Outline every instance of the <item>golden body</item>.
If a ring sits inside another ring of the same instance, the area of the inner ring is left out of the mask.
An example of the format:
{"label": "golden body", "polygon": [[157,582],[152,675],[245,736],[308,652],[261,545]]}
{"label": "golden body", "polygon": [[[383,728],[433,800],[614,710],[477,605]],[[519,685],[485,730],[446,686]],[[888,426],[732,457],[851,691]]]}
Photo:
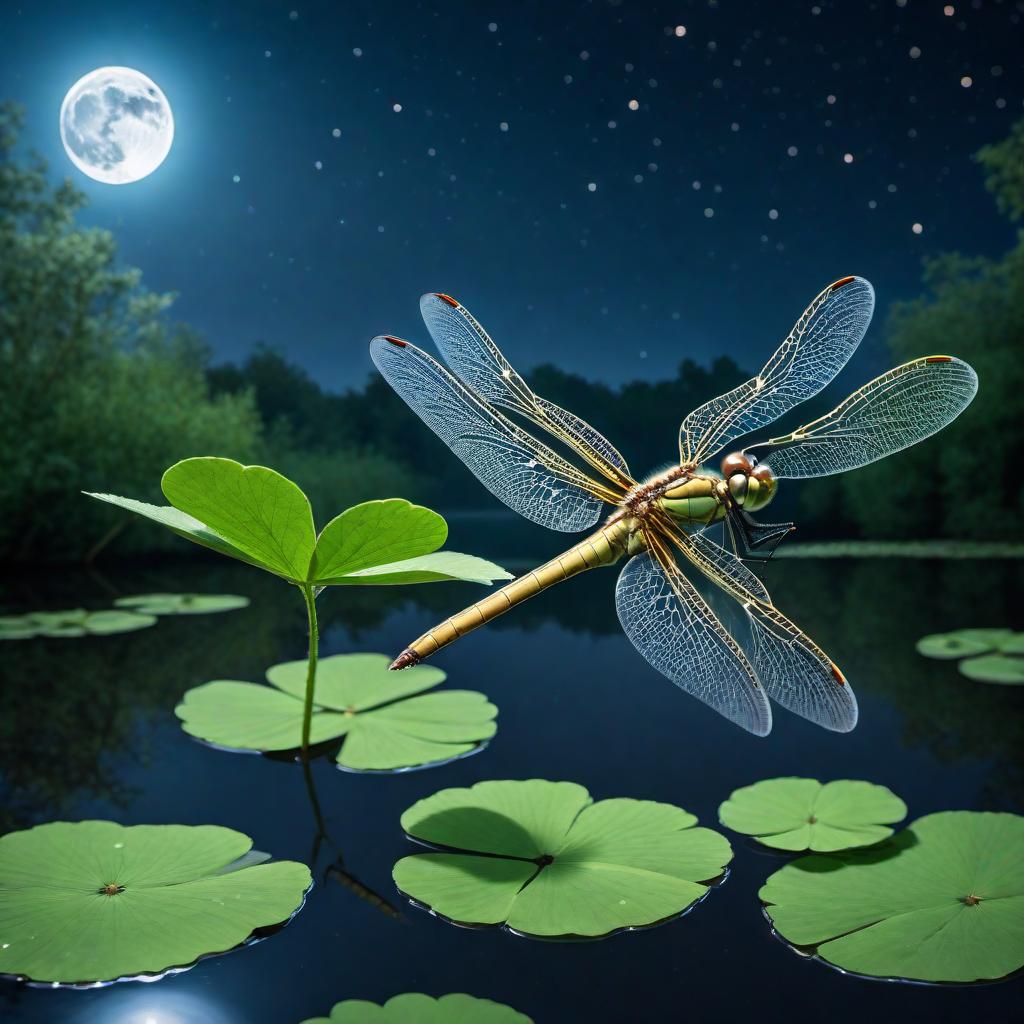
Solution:
{"label": "golden body", "polygon": [[[644,525],[650,520],[667,514],[678,525],[686,529],[701,528],[724,517],[731,502],[741,505],[750,500],[747,481],[740,496],[740,484],[730,487],[726,479],[709,473],[698,473],[693,466],[677,466],[636,485],[627,492],[602,527],[563,553],[433,627],[408,646],[392,663],[391,668],[397,670],[416,664],[468,633],[482,626],[544,590],[588,570],[616,563],[626,554],[633,555],[647,546]],[[733,476],[750,474],[754,467],[744,457],[732,455],[723,462],[723,470],[737,469]],[[766,485],[765,496],[758,507],[763,507],[774,495],[774,480]],[[738,457],[742,464],[732,464]]]}

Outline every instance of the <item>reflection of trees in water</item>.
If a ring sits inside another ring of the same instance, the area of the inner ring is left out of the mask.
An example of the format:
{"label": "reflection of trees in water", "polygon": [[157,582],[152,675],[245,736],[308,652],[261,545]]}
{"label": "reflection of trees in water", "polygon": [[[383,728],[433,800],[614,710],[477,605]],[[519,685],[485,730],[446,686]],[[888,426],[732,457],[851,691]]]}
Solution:
{"label": "reflection of trees in water", "polygon": [[997,761],[998,767],[986,781],[986,802],[996,809],[1008,809],[1024,799],[1024,719],[1020,712],[1020,692],[1012,688],[974,683],[958,674],[955,664],[922,658],[915,650],[915,642],[923,635],[960,628],[1018,625],[1016,607],[1024,575],[1023,562],[872,559],[772,563],[766,579],[776,602],[825,647],[840,664],[856,665],[855,688],[883,696],[900,715],[903,740],[910,747],[924,747],[940,761],[953,762],[966,758]]}
{"label": "reflection of trees in water", "polygon": [[4,642],[2,654],[4,703],[0,726],[0,833],[58,817],[74,800],[99,799],[121,806],[134,796],[113,762],[114,754],[145,762],[147,755],[145,721],[173,720],[173,709],[186,690],[212,678],[259,678],[292,633],[302,640],[301,607],[289,615],[286,588],[249,570],[218,571],[200,563],[186,563],[180,568],[141,569],[107,578],[91,577],[79,571],[64,572],[59,579],[17,582],[4,602],[12,607],[103,607],[120,595],[158,590],[238,592],[253,598],[249,608],[219,615],[164,617],[152,629],[115,636]]}
{"label": "reflection of trees in water", "polygon": [[[4,604],[14,610],[37,607],[109,606],[116,596],[158,590],[243,593],[253,598],[249,609],[219,615],[166,617],[150,630],[113,637],[7,642],[3,646],[4,713],[0,717],[0,832],[57,817],[76,800],[98,799],[121,805],[133,796],[117,773],[114,754],[145,761],[147,732],[139,723],[172,719],[173,708],[187,689],[214,678],[261,679],[268,664],[301,656],[304,642],[303,610],[287,586],[244,567],[192,560],[139,568],[102,579],[73,572],[31,581],[16,581]],[[945,762],[975,757],[999,762],[988,783],[992,806],[1019,802],[1024,794],[1024,766],[1021,761],[1024,727],[1016,689],[972,683],[959,675],[954,665],[921,659],[913,646],[926,633],[972,626],[1011,626],[1024,563],[990,561],[866,560],[807,560],[770,562],[763,575],[777,602],[842,664],[856,665],[855,687],[881,695],[900,713],[905,744],[926,749]],[[323,627],[344,629],[353,645],[397,612],[412,612],[427,627],[473,601],[483,590],[455,583],[416,587],[335,588],[320,600]],[[532,600],[486,627],[490,630],[536,630],[552,624],[582,637],[619,634],[614,605],[615,569],[587,573]],[[501,529],[491,537],[488,555],[502,559],[495,546],[513,542]],[[451,546],[477,551],[459,523]],[[715,603],[730,609],[728,598]]]}

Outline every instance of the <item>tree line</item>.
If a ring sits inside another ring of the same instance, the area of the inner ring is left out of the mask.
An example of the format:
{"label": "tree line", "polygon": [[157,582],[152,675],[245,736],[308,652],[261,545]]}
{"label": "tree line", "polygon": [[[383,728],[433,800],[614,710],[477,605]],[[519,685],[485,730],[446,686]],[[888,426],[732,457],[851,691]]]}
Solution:
{"label": "tree line", "polygon": [[[155,531],[125,531],[124,518],[80,496],[82,490],[104,490],[159,502],[159,475],[172,461],[201,453],[266,463],[298,481],[318,508],[332,513],[358,501],[397,494],[440,507],[495,508],[498,504],[374,373],[363,386],[340,393],[326,391],[279,347],[258,344],[242,363],[213,365],[210,346],[194,330],[171,319],[172,296],[147,290],[137,269],[122,266],[113,234],[75,222],[85,198],[69,181],[52,187],[43,164],[20,147],[21,112],[10,103],[0,105],[0,561],[72,561],[93,557],[104,548],[130,555],[164,543]],[[872,467],[802,488],[802,536],[1019,539],[1024,483],[1019,467],[1024,441],[1019,397],[1024,391],[1024,233],[1012,248],[998,259],[940,253],[925,263],[923,295],[891,308],[883,333],[896,362],[932,352],[953,352],[975,365],[982,383],[978,399],[940,438]],[[733,359],[723,355],[706,366],[684,359],[671,379],[612,387],[546,364],[527,374],[536,392],[583,417],[607,435],[641,474],[672,458],[677,427],[687,411],[749,376]],[[1024,126],[1021,121],[1008,138],[977,154],[987,187],[1011,222],[1024,218]]]}

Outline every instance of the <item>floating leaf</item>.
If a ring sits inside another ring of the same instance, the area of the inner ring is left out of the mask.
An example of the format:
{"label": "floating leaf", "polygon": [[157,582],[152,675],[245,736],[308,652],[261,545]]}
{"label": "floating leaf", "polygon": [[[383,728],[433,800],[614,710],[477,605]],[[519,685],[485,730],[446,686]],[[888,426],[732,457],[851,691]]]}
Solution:
{"label": "floating leaf", "polygon": [[214,613],[240,609],[249,606],[249,597],[229,594],[153,593],[120,598],[114,602],[117,607],[131,609],[151,615],[185,615]]}
{"label": "floating leaf", "polygon": [[203,457],[184,460],[167,469],[162,479],[162,490],[173,507],[157,506],[113,495],[86,492],[89,496],[142,515],[203,546],[264,569],[300,586],[404,584],[453,580],[487,583],[512,577],[496,564],[471,556],[436,550],[446,539],[447,527],[440,515],[402,499],[373,501],[352,507],[333,519],[317,538],[308,499],[296,484],[265,466],[244,466],[230,459]]}
{"label": "floating leaf", "polygon": [[390,998],[383,1006],[365,1000],[348,1000],[335,1004],[329,1016],[306,1019],[302,1024],[508,1024],[533,1024],[531,1018],[502,1004],[460,993],[442,996],[436,999],[419,993],[408,993]]}
{"label": "floating leaf", "polygon": [[894,830],[885,826],[903,819],[908,811],[904,802],[886,787],[862,781],[838,780],[823,784],[814,779],[789,777],[761,781],[734,791],[719,809],[719,817],[722,824],[738,832],[752,836],[765,845],[781,850],[829,852],[873,844],[891,836]]}
{"label": "floating leaf", "polygon": [[1024,655],[1024,633],[1016,633],[1000,644],[1000,651],[1004,654],[1011,655]]}
{"label": "floating leaf", "polygon": [[204,955],[226,951],[246,941],[256,929],[285,923],[301,906],[312,879],[306,866],[291,861],[252,865],[249,837],[221,826],[146,825],[126,827],[108,821],[54,822],[0,837],[0,972],[37,981],[75,983],[106,981],[187,966]]}
{"label": "floating leaf", "polygon": [[1003,644],[1013,637],[1013,631],[1007,628],[969,628],[954,631],[949,635],[965,641],[972,642],[985,643],[991,648],[1001,648]]}
{"label": "floating leaf", "polygon": [[54,638],[76,638],[91,635],[109,635],[135,631],[155,625],[157,619],[152,615],[133,611],[105,610],[90,612],[82,608],[53,612],[33,612],[18,616],[7,616],[0,619],[0,639],[26,639],[40,636]]}
{"label": "floating leaf", "polygon": [[958,667],[961,674],[973,680],[989,683],[1007,685],[1024,685],[1024,657],[999,654],[988,654],[963,660]]}
{"label": "floating leaf", "polygon": [[392,874],[401,893],[446,918],[465,925],[504,925],[518,933],[535,937],[576,936],[597,938],[622,930],[652,925],[684,912],[707,893],[709,882],[722,874],[732,855],[729,843],[720,834],[695,826],[696,817],[669,804],[629,799],[609,799],[594,803],[583,787],[572,783],[531,780],[481,782],[468,789],[446,789],[416,803],[402,815],[402,826],[411,839],[445,850],[408,856],[397,863]]}
{"label": "floating leaf", "polygon": [[776,931],[791,944],[815,948],[818,956],[844,970],[872,976],[932,981],[965,982],[1004,977],[1024,965],[1024,818],[1008,813],[948,812],[923,816],[884,846],[830,857],[808,856],[789,864],[771,876],[759,893]]}
{"label": "floating leaf", "polygon": [[[432,694],[422,694],[443,682],[446,673],[431,666],[416,666],[400,673],[388,672],[389,658],[382,654],[343,654],[324,658],[318,663],[311,730],[311,744],[345,737],[336,759],[341,767],[353,770],[396,770],[447,761],[470,752],[495,734],[497,708],[478,692],[447,690]],[[214,681],[188,691],[176,711],[187,733],[220,746],[265,751],[291,750],[300,746],[307,661],[295,661],[272,666],[265,674],[272,687],[237,681]]]}
{"label": "floating leaf", "polygon": [[965,637],[957,633],[945,633],[925,636],[917,642],[916,647],[918,653],[926,657],[944,660],[952,660],[974,655],[985,653],[992,650],[993,646],[990,642],[980,639]]}

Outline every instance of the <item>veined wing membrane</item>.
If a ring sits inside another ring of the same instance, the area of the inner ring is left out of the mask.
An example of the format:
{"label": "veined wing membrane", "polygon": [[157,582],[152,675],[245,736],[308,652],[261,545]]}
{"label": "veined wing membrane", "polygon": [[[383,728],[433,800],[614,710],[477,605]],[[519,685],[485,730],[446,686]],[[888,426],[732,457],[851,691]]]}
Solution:
{"label": "veined wing membrane", "polygon": [[589,424],[574,414],[536,395],[504,356],[479,322],[460,303],[445,294],[429,293],[420,299],[421,314],[434,341],[451,370],[475,392],[493,405],[519,413],[569,446],[610,481],[627,489],[633,482],[624,458],[607,439]]}
{"label": "veined wing membrane", "polygon": [[771,707],[754,671],[738,645],[675,564],[659,536],[648,536],[648,549],[629,560],[619,576],[616,591],[616,606],[623,629],[640,654],[655,668],[683,690],[699,698],[727,718],[753,734],[763,736],[771,732]]}
{"label": "veined wing membrane", "polygon": [[561,532],[576,532],[593,526],[600,518],[603,502],[618,498],[488,405],[425,352],[399,339],[376,337],[370,342],[370,357],[395,391],[501,501],[533,522]]}
{"label": "veined wing membrane", "polygon": [[979,386],[974,370],[962,360],[947,356],[929,356],[908,362],[891,370],[858,389],[832,411],[786,436],[772,439],[751,449],[768,448],[767,454],[759,455],[779,478],[819,477],[855,469],[914,445],[945,427],[971,403]]}
{"label": "veined wing membrane", "polygon": [[747,614],[751,628],[753,665],[769,696],[785,708],[829,730],[846,733],[855,727],[858,717],[856,697],[841,671],[813,641],[774,606],[764,585],[734,554],[721,546],[704,533],[684,534],[673,532],[673,541],[691,563],[705,576],[740,602]]}
{"label": "veined wing membrane", "polygon": [[769,424],[797,405],[819,393],[842,369],[862,339],[870,322],[874,306],[874,291],[867,281],[858,277],[848,277],[835,282],[820,293],[805,311],[759,375],[701,406],[686,417],[680,429],[680,450],[683,463],[700,463],[738,438]]}

